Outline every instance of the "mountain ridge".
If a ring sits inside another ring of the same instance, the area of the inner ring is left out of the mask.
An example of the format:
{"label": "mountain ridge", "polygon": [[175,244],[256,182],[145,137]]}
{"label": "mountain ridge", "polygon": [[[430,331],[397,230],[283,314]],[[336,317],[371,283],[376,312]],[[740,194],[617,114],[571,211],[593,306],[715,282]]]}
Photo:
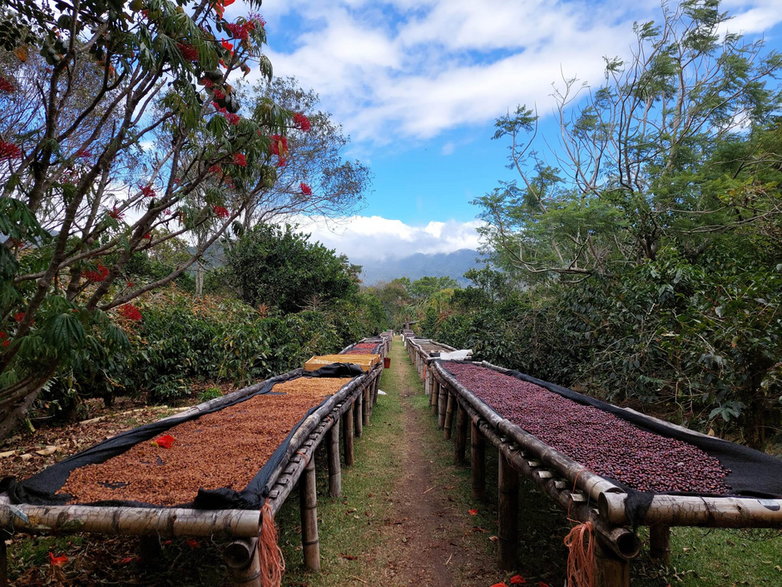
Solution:
{"label": "mountain ridge", "polygon": [[451,277],[463,286],[470,282],[462,275],[470,269],[479,267],[479,251],[465,248],[449,253],[436,253],[432,254],[418,253],[397,259],[390,259],[368,263],[356,262],[363,267],[360,275],[363,285],[372,286],[398,278],[406,277],[413,281],[425,276],[442,277]]}

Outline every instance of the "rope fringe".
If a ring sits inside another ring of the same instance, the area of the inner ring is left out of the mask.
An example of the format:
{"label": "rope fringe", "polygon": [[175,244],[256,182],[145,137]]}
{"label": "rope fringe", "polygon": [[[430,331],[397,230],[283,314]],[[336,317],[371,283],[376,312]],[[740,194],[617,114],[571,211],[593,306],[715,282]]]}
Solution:
{"label": "rope fringe", "polygon": [[572,528],[563,541],[569,552],[567,562],[567,587],[593,587],[597,586],[595,562],[595,540],[592,522],[587,521]]}
{"label": "rope fringe", "polygon": [[267,498],[261,510],[262,518],[262,524],[260,536],[258,543],[261,579],[263,587],[279,587],[282,581],[282,577],[285,569],[285,564],[282,552],[278,544],[278,534],[271,508],[268,498]]}

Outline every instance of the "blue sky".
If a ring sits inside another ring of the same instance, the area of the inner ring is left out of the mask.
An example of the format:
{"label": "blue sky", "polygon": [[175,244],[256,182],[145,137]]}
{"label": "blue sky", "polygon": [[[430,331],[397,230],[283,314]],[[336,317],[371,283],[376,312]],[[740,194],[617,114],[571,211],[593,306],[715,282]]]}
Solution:
{"label": "blue sky", "polygon": [[[322,105],[353,139],[347,156],[360,159],[371,167],[374,179],[364,207],[354,216],[337,223],[317,219],[305,227],[318,240],[360,262],[421,252],[444,252],[477,245],[476,218],[480,210],[469,202],[493,189],[500,180],[514,177],[505,166],[506,144],[490,140],[495,119],[518,104],[536,105],[541,116],[552,112],[551,87],[563,74],[596,85],[602,80],[603,56],[627,55],[633,39],[632,22],[661,19],[660,0],[361,0],[265,0],[261,12],[267,21],[268,51],[277,76],[295,76],[302,86],[319,92]],[[751,36],[764,35],[770,47],[782,48],[782,0],[724,0],[721,7],[734,17],[728,29]],[[246,11],[238,2],[227,10],[229,17]]]}

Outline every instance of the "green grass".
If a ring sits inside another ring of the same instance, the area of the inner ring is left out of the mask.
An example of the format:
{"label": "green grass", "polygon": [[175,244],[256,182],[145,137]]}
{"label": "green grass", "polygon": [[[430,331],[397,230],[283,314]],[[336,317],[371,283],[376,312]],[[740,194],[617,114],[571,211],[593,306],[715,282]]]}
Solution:
{"label": "green grass", "polygon": [[[322,571],[317,575],[303,569],[297,491],[292,493],[278,515],[277,520],[280,531],[280,541],[287,567],[284,579],[285,585],[342,585],[353,583],[364,574],[363,562],[356,558],[360,553],[379,545],[382,538],[373,526],[390,516],[391,506],[388,499],[397,474],[400,458],[395,449],[395,442],[402,433],[401,405],[397,393],[380,396],[374,408],[370,425],[365,427],[362,437],[355,440],[354,466],[342,468],[342,496],[338,498],[325,497],[327,490],[327,468],[320,451],[316,463],[318,478],[318,520]],[[384,391],[388,386],[388,373],[384,373],[380,386]]]}

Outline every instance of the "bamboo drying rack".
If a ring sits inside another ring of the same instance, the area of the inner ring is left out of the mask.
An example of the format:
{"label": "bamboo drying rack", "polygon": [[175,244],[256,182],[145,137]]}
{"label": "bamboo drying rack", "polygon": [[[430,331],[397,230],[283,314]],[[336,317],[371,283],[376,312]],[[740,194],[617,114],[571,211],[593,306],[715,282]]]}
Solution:
{"label": "bamboo drying rack", "polygon": [[[456,380],[436,358],[421,357],[426,380],[430,380],[430,405],[447,440],[455,435],[454,456],[457,463],[466,465],[465,452],[469,438],[473,497],[479,500],[485,498],[485,452],[488,443],[494,446],[499,453],[499,561],[502,568],[511,569],[515,562],[518,539],[518,482],[520,474],[530,479],[536,487],[566,511],[572,519],[591,523],[597,537],[595,561],[600,585],[607,587],[627,587],[630,583],[630,561],[640,553],[641,543],[630,523],[625,504],[628,494],[613,482],[595,474],[499,415]],[[651,505],[635,524],[650,526],[650,553],[653,558],[667,560],[669,552],[670,528],[674,526],[699,526],[733,528],[762,527],[782,528],[782,499],[692,496],[657,494],[652,499]],[[475,363],[505,375],[512,372],[486,362]],[[408,350],[420,355],[416,339],[408,339]],[[682,429],[676,425],[662,422],[673,429]]]}
{"label": "bamboo drying rack", "polygon": [[[8,533],[63,534],[84,532],[115,535],[215,537],[233,539],[224,550],[230,583],[261,587],[260,566],[257,543],[264,522],[262,512],[255,510],[208,510],[181,508],[68,505],[39,506],[27,504],[11,504],[8,494],[0,494],[0,529]],[[371,371],[353,379],[325,401],[303,421],[292,437],[285,456],[270,477],[273,484],[267,500],[272,518],[276,515],[298,482],[301,498],[300,508],[305,565],[312,570],[320,569],[314,453],[325,438],[328,457],[329,496],[341,496],[340,438],[345,466],[351,466],[354,462],[353,439],[362,434],[363,426],[369,423],[377,395],[383,364],[381,360]],[[285,380],[302,373],[301,368],[291,372],[195,406],[175,416],[187,415],[227,403],[231,400],[251,395],[265,384]],[[0,587],[8,584],[5,538],[0,543]],[[384,338],[384,355],[389,341]]]}

